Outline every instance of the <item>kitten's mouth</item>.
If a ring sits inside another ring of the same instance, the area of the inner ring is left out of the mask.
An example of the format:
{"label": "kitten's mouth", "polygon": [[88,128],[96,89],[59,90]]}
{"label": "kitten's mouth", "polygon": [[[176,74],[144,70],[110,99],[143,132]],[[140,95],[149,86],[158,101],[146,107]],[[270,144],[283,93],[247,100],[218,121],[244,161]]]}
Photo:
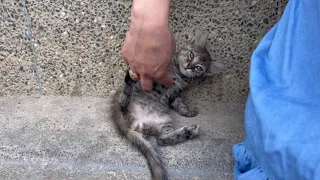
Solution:
{"label": "kitten's mouth", "polygon": [[191,63],[186,62],[181,66],[180,66],[182,74],[183,74],[187,77],[191,77],[190,78],[195,76],[195,65],[194,65]]}

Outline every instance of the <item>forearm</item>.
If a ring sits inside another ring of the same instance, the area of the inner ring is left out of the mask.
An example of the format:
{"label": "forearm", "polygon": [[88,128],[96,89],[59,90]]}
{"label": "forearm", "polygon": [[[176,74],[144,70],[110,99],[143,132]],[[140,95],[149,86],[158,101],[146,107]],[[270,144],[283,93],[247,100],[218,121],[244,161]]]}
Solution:
{"label": "forearm", "polygon": [[148,27],[159,27],[168,26],[169,16],[170,0],[133,0],[133,3],[131,11],[131,21],[130,28],[133,27],[141,26],[142,25],[147,28]]}

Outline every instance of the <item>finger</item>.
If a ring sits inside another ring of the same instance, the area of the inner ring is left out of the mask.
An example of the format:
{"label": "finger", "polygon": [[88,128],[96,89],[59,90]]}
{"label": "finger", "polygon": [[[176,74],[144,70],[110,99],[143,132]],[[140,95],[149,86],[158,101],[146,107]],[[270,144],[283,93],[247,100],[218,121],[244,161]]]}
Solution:
{"label": "finger", "polygon": [[170,77],[168,73],[166,75],[161,78],[156,79],[158,83],[159,82],[161,84],[162,84],[168,88],[169,88],[173,85],[173,81],[171,77]]}
{"label": "finger", "polygon": [[146,76],[141,76],[140,79],[142,80],[140,80],[142,88],[146,91],[151,91],[153,88],[153,81],[150,77]]}

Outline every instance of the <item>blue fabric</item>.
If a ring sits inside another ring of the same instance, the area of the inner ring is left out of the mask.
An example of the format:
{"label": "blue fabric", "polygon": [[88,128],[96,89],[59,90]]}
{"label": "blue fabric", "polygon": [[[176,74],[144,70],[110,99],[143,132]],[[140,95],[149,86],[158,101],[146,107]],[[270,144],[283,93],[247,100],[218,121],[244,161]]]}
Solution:
{"label": "blue fabric", "polygon": [[290,0],[287,5],[283,15],[279,22],[265,35],[254,52],[251,59],[250,80],[250,92],[247,101],[245,112],[245,128],[246,136],[244,141],[238,144],[233,147],[233,155],[236,161],[234,169],[234,179],[243,180],[320,180],[320,0]]}

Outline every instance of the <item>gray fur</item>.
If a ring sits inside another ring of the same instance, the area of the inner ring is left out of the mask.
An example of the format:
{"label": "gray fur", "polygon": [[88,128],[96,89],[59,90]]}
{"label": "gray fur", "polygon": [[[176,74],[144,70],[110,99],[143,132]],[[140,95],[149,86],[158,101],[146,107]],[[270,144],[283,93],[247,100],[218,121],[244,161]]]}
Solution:
{"label": "gray fur", "polygon": [[205,45],[208,33],[204,32],[199,32],[185,47],[175,54],[169,69],[169,73],[174,81],[174,85],[170,88],[165,88],[162,84],[155,83],[152,91],[147,92],[142,90],[140,83],[130,79],[128,72],[125,77],[123,86],[116,94],[113,100],[111,112],[111,117],[120,134],[126,137],[131,143],[135,147],[144,155],[148,163],[151,174],[153,180],[164,180],[168,179],[166,171],[160,157],[150,143],[146,140],[144,136],[153,135],[157,137],[158,145],[163,146],[174,145],[194,138],[199,135],[200,129],[199,125],[186,126],[179,129],[175,129],[172,124],[173,119],[168,113],[170,109],[173,109],[182,116],[193,117],[197,115],[197,110],[188,106],[183,100],[180,95],[181,92],[191,85],[192,82],[214,74],[223,71],[224,66],[218,63],[214,63],[206,49]]}

